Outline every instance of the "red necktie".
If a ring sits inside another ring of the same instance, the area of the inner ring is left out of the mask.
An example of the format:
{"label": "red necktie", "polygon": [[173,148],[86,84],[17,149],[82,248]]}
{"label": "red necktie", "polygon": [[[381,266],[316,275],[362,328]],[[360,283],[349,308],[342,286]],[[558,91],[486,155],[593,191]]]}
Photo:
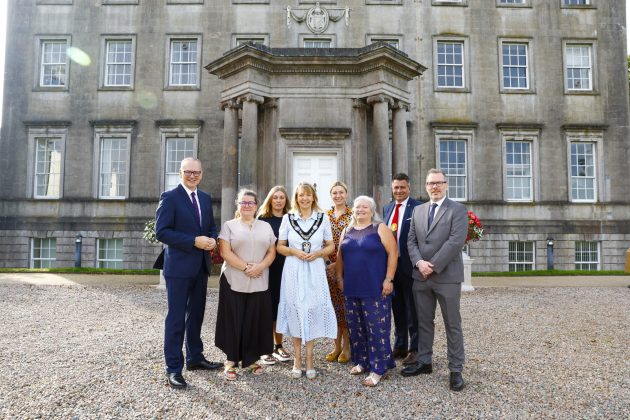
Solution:
{"label": "red necktie", "polygon": [[402,204],[403,203],[397,203],[395,209],[393,217],[390,226],[393,232],[395,239],[397,243],[399,226],[398,224],[399,214],[399,209]]}

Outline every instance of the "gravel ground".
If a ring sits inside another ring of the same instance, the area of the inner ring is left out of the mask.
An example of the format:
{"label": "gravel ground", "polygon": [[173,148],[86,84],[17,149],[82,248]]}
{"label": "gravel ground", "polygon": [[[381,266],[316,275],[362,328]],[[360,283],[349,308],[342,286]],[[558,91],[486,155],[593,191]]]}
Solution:
{"label": "gravel ground", "polygon": [[[290,362],[268,368],[259,378],[244,373],[236,382],[228,382],[215,372],[183,372],[190,385],[186,391],[175,391],[165,385],[162,352],[162,333],[165,304],[164,291],[145,285],[128,286],[0,284],[0,411],[0,418],[224,418],[465,418],[630,418],[630,288],[479,288],[461,299],[467,359],[464,374],[468,387],[461,393],[449,392],[444,330],[440,316],[436,320],[436,337],[433,374],[403,379],[396,368],[373,390],[360,385],[361,379],[348,374],[349,366],[320,361],[315,365],[321,375],[315,380],[290,379]],[[218,292],[210,289],[203,335],[209,360],[222,360],[223,354],[212,345]],[[315,348],[317,358],[321,361],[331,345],[321,340]]]}

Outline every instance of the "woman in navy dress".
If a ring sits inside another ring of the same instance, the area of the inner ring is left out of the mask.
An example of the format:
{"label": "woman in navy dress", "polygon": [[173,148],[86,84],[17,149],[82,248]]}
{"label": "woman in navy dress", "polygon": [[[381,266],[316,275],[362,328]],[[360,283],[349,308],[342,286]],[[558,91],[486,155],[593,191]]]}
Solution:
{"label": "woman in navy dress", "polygon": [[[276,324],[280,294],[282,273],[285,260],[285,256],[277,253],[275,259],[269,269],[269,286],[271,293],[273,316],[273,327],[274,349],[272,355],[265,355],[261,356],[261,363],[268,365],[274,365],[276,360],[284,362],[291,360],[291,356],[283,347],[283,335],[276,332]],[[270,224],[277,239],[279,233],[279,229],[282,221],[282,217],[290,211],[290,204],[287,191],[284,186],[274,186],[269,192],[259,210],[257,217],[261,220]]]}
{"label": "woman in navy dress", "polygon": [[393,291],[393,280],[397,265],[398,251],[394,237],[386,225],[376,220],[376,204],[372,198],[365,196],[359,196],[354,201],[352,222],[341,237],[336,266],[338,285],[344,292],[349,333],[352,346],[352,361],[354,366],[349,373],[357,375],[370,371],[363,384],[371,387],[376,386],[387,370],[396,367],[390,344],[391,310],[391,295]]}

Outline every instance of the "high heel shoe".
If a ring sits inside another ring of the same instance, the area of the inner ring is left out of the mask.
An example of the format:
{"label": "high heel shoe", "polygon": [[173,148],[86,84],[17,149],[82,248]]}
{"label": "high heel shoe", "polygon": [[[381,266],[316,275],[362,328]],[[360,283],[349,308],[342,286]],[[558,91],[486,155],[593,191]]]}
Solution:
{"label": "high heel shoe", "polygon": [[325,356],[325,360],[329,362],[333,362],[338,361],[338,358],[341,353],[341,349],[340,351],[333,351],[327,355]]}
{"label": "high heel shoe", "polygon": [[337,362],[343,364],[348,363],[350,360],[351,359],[349,355],[345,354],[343,352],[338,355]]}

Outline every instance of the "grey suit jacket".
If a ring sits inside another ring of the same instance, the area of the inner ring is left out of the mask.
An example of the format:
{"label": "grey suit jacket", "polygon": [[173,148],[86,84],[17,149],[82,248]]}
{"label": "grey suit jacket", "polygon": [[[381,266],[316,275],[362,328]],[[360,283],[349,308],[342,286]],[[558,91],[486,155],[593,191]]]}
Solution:
{"label": "grey suit jacket", "polygon": [[[434,266],[434,273],[430,276],[431,280],[442,283],[463,283],[464,272],[462,256],[462,248],[465,242],[467,231],[468,216],[466,207],[460,203],[450,200],[446,198],[435,217],[430,229],[427,228],[430,201],[414,208],[408,239],[408,250],[410,259],[413,266],[420,260],[431,262]],[[413,276],[414,280],[423,280],[418,269],[414,267]]]}

